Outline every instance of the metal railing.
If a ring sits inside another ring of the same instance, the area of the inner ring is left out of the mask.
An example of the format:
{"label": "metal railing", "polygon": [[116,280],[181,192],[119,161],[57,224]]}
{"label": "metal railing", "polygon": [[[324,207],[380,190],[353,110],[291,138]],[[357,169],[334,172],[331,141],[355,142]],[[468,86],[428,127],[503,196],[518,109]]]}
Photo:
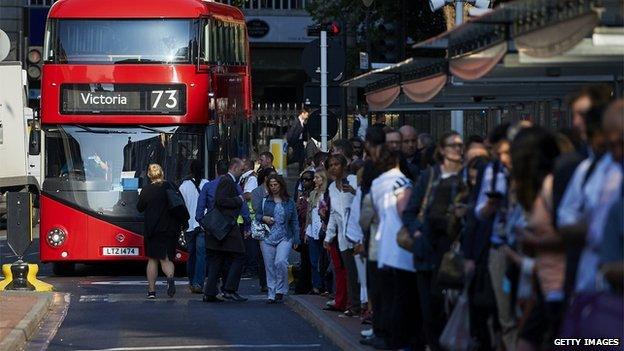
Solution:
{"label": "metal railing", "polygon": [[270,141],[272,139],[284,137],[291,123],[298,115],[303,106],[303,103],[266,103],[264,104],[257,104],[253,106],[253,114],[249,130],[253,152],[258,153],[268,150]]}

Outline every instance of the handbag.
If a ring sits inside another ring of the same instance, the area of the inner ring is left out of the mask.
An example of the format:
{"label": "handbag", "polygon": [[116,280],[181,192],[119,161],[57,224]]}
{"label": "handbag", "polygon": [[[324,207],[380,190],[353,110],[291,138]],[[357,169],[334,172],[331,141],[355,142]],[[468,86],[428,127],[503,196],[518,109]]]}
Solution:
{"label": "handbag", "polygon": [[187,226],[189,221],[190,217],[183,198],[179,192],[170,184],[169,185],[166,190],[166,192],[168,203],[168,209],[172,216],[178,220],[182,224],[186,223]]}
{"label": "handbag", "polygon": [[[402,248],[411,252],[415,241],[415,239],[412,234],[408,231],[406,227],[402,227],[399,231],[397,235],[397,244]],[[426,209],[428,203],[434,177],[435,170],[432,167],[430,170],[429,177],[426,190],[422,200],[418,216],[419,221],[422,223],[424,222],[425,213]]]}
{"label": "handbag", "polygon": [[[267,238],[270,230],[267,224],[263,223],[262,222],[255,219],[254,219],[251,224],[251,237],[254,239],[259,240],[263,240]],[[265,197],[262,202],[262,208],[261,212],[263,216],[264,214],[264,206],[266,201]]]}
{"label": "handbag", "polygon": [[438,287],[444,288],[461,289],[464,284],[464,258],[460,249],[460,245],[459,241],[456,241],[451,244],[451,248],[443,256],[438,272],[436,280]]}
{"label": "handbag", "polygon": [[218,241],[222,241],[232,229],[236,223],[235,219],[229,218],[221,213],[215,205],[205,216],[201,219],[200,224],[206,233],[211,235],[217,239]]}
{"label": "handbag", "polygon": [[468,298],[465,290],[459,298],[441,335],[439,341],[441,347],[446,350],[459,351],[467,351],[475,349],[475,343],[472,339],[470,332],[470,319]]}

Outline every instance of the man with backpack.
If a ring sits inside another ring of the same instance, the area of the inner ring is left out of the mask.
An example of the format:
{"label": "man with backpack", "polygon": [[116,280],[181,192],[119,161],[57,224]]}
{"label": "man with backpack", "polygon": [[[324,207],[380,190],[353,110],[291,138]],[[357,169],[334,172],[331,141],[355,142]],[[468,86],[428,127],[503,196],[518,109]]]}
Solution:
{"label": "man with backpack", "polygon": [[189,256],[187,262],[187,273],[189,281],[189,288],[192,293],[201,293],[205,274],[205,234],[199,224],[195,219],[195,215],[198,199],[202,188],[209,182],[203,176],[203,166],[199,160],[193,160],[190,166],[190,175],[180,185],[179,190],[184,200],[189,215],[188,226],[185,236]]}

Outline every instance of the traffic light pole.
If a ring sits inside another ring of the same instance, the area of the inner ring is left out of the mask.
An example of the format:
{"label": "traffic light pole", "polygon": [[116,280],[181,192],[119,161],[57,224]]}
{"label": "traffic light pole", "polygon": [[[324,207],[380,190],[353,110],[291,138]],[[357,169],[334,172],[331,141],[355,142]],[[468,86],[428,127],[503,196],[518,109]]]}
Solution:
{"label": "traffic light pole", "polygon": [[[464,132],[464,110],[452,110],[451,113],[451,129],[457,132],[463,136]],[[455,5],[455,27],[461,25],[463,21],[463,16],[464,0],[456,0]]]}
{"label": "traffic light pole", "polygon": [[320,67],[321,109],[321,149],[324,153],[328,151],[327,138],[328,138],[327,123],[327,56],[327,32],[323,30],[320,33]]}

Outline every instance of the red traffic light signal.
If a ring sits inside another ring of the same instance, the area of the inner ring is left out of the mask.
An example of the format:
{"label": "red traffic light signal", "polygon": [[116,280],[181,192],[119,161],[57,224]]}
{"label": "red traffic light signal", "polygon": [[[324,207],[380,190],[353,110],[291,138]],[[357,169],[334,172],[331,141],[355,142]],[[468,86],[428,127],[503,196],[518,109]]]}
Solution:
{"label": "red traffic light signal", "polygon": [[328,33],[328,35],[332,36],[336,36],[340,34],[341,30],[340,26],[339,26],[338,22],[334,21],[331,22],[326,24],[325,25],[325,29]]}
{"label": "red traffic light signal", "polygon": [[311,37],[316,37],[320,36],[320,31],[326,31],[329,37],[338,36],[341,32],[340,24],[336,21],[331,21],[333,22],[328,22],[321,25],[316,24],[308,27],[307,30],[307,35]]}

